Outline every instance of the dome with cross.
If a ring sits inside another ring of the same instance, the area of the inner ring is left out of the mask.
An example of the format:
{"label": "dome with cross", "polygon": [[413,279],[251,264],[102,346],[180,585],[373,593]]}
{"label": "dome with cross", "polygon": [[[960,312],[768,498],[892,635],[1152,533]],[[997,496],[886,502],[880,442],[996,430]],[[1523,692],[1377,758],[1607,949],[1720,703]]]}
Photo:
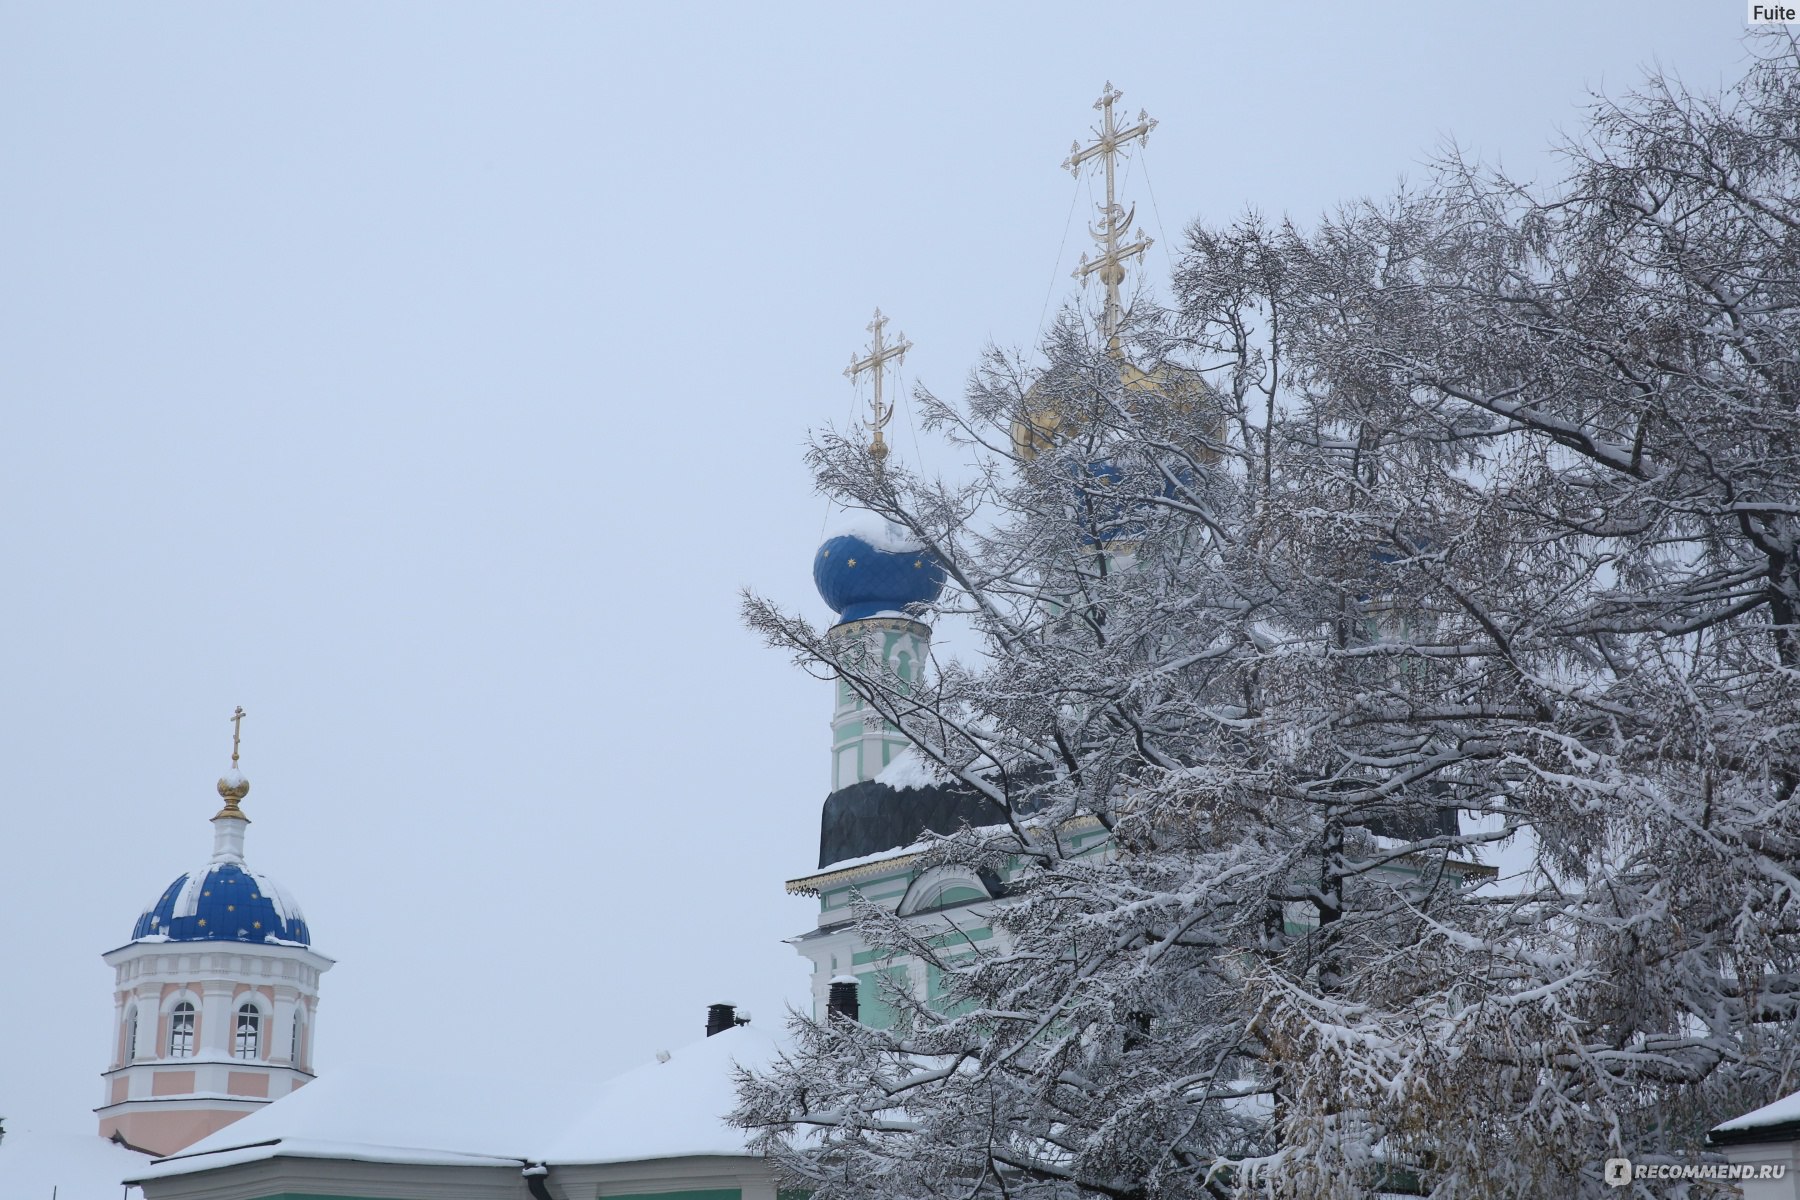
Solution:
{"label": "dome with cross", "polygon": [[231,765],[216,787],[224,805],[212,819],[215,843],[211,863],[178,876],[138,917],[131,940],[188,942],[229,941],[310,946],[310,933],[300,907],[277,882],[247,867],[242,853],[249,819],[239,806],[250,791],[250,784],[238,768],[240,729],[244,711],[240,706],[234,713]]}

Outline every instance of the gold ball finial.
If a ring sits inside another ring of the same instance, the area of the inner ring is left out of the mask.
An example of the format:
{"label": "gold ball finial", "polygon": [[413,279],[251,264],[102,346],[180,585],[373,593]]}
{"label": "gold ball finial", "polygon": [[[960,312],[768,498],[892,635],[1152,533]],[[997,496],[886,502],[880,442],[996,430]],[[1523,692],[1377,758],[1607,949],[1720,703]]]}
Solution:
{"label": "gold ball finial", "polygon": [[247,714],[239,705],[232,716],[233,734],[231,765],[227,772],[218,780],[217,789],[225,805],[213,820],[224,818],[247,820],[238,805],[247,795],[250,789],[249,783],[238,767],[242,719]]}

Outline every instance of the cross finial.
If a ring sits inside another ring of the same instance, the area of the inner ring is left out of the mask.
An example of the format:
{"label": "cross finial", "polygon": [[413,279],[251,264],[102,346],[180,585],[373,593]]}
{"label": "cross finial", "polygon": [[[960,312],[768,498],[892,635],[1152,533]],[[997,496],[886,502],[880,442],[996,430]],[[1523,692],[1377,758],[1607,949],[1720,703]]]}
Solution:
{"label": "cross finial", "polygon": [[241,730],[241,722],[246,714],[242,706],[237,706],[232,716],[233,732],[231,763],[233,768],[237,767],[239,760],[239,753]]}
{"label": "cross finial", "polygon": [[882,431],[891,418],[893,410],[891,402],[884,404],[882,385],[886,362],[892,360],[898,365],[912,345],[903,334],[896,334],[897,341],[892,345],[884,343],[884,329],[889,319],[877,307],[872,322],[866,327],[872,336],[869,354],[860,360],[853,354],[851,362],[843,374],[853,382],[863,373],[872,372],[873,378],[870,415],[868,426],[872,434],[869,453],[878,474],[883,470],[888,451]]}
{"label": "cross finial", "polygon": [[1098,156],[1104,164],[1105,198],[1098,223],[1089,228],[1101,252],[1091,262],[1085,254],[1073,275],[1081,280],[1097,273],[1106,289],[1103,328],[1110,349],[1117,351],[1122,310],[1120,294],[1126,260],[1142,255],[1152,244],[1151,239],[1141,235],[1134,241],[1127,242],[1135,216],[1135,208],[1128,212],[1118,204],[1115,193],[1117,163],[1122,147],[1135,140],[1142,145],[1157,122],[1140,109],[1136,126],[1120,128],[1113,106],[1123,95],[1108,82],[1093,107],[1102,113],[1101,123],[1093,130],[1096,140],[1086,148],[1076,141],[1063,165],[1078,177],[1084,164]]}

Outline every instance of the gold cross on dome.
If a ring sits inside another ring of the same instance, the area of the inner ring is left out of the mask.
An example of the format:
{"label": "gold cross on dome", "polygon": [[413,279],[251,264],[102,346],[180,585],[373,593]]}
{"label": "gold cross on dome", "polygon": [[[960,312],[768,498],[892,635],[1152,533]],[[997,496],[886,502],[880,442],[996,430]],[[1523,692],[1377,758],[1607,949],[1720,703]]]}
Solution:
{"label": "gold cross on dome", "polygon": [[1105,201],[1100,207],[1100,221],[1089,228],[1100,249],[1099,256],[1090,261],[1085,254],[1073,275],[1080,280],[1098,274],[1106,290],[1103,327],[1110,348],[1116,350],[1122,311],[1120,287],[1124,279],[1124,262],[1142,255],[1153,243],[1146,235],[1126,243],[1135,217],[1135,207],[1129,213],[1117,203],[1115,191],[1117,165],[1121,148],[1133,141],[1144,144],[1157,122],[1141,109],[1136,126],[1120,128],[1113,106],[1123,95],[1108,82],[1093,107],[1102,113],[1102,123],[1094,129],[1095,141],[1085,148],[1077,140],[1063,165],[1078,177],[1084,164],[1098,156],[1104,165]]}
{"label": "gold cross on dome", "polygon": [[233,737],[231,763],[234,768],[238,765],[241,727],[241,722],[246,714],[242,706],[237,706],[231,719],[233,726]]}
{"label": "gold cross on dome", "polygon": [[892,359],[897,366],[912,345],[903,334],[898,334],[896,343],[889,345],[884,342],[884,329],[889,319],[876,308],[872,322],[866,327],[872,334],[870,350],[866,357],[859,359],[854,356],[843,374],[853,382],[865,372],[872,373],[871,415],[867,423],[872,435],[869,453],[878,473],[882,470],[888,453],[882,431],[892,417],[893,409],[891,402],[884,404],[882,384],[887,362]]}

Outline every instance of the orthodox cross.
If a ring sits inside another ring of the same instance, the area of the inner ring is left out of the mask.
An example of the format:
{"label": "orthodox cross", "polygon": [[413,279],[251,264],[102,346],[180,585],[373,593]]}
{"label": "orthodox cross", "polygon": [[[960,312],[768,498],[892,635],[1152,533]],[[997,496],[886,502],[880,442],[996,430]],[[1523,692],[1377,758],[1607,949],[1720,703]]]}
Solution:
{"label": "orthodox cross", "polygon": [[1094,108],[1102,113],[1102,121],[1094,131],[1096,140],[1084,149],[1077,140],[1063,165],[1078,177],[1084,164],[1098,156],[1104,163],[1105,200],[1100,209],[1100,222],[1089,230],[1101,249],[1098,257],[1092,261],[1084,254],[1073,276],[1083,280],[1097,273],[1106,289],[1103,328],[1110,348],[1116,351],[1121,315],[1120,286],[1124,279],[1124,261],[1142,255],[1153,243],[1145,235],[1126,243],[1135,215],[1135,207],[1128,213],[1118,204],[1115,194],[1115,177],[1120,148],[1134,140],[1143,145],[1157,122],[1140,109],[1137,125],[1121,130],[1114,112],[1114,103],[1123,97],[1108,81]]}
{"label": "orthodox cross", "polygon": [[866,357],[859,359],[854,356],[843,374],[853,382],[866,371],[873,374],[871,414],[868,424],[873,436],[868,451],[878,474],[883,469],[888,450],[882,431],[891,418],[893,411],[891,402],[884,404],[882,382],[886,363],[891,359],[898,365],[912,345],[903,334],[897,334],[897,343],[890,345],[884,342],[884,330],[888,320],[877,307],[871,323],[866,327],[872,334],[870,350]]}
{"label": "orthodox cross", "polygon": [[234,768],[238,765],[241,727],[241,721],[246,714],[242,706],[237,706],[231,719],[233,726],[233,737],[231,763]]}

